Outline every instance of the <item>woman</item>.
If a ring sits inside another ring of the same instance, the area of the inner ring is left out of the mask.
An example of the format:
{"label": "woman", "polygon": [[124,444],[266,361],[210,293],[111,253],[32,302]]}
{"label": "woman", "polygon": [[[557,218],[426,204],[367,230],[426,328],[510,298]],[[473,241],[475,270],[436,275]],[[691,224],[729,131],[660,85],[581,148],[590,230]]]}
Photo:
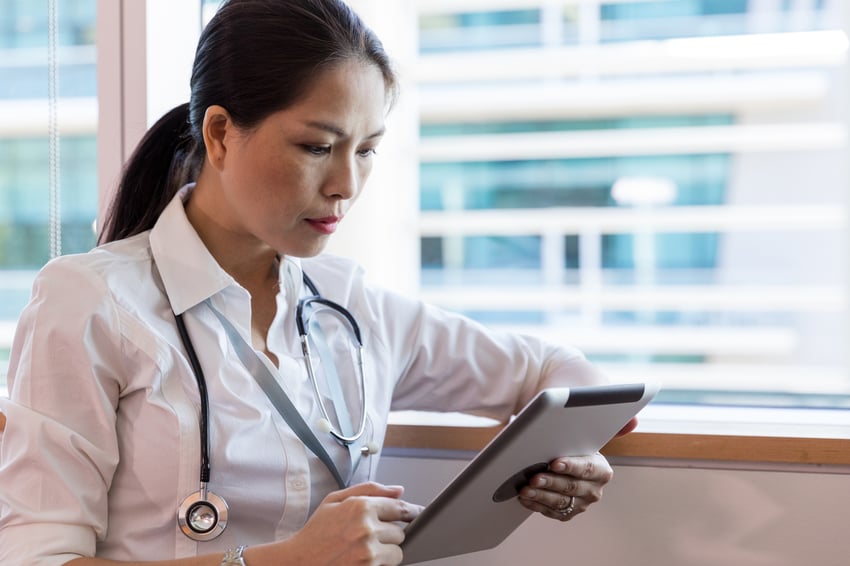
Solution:
{"label": "woman", "polygon": [[[9,372],[10,399],[0,406],[10,419],[1,450],[0,564],[89,566],[118,563],[175,565],[398,564],[404,527],[421,509],[402,498],[402,487],[372,483],[389,409],[472,411],[504,420],[546,385],[595,383],[603,380],[577,351],[548,346],[533,339],[490,333],[474,322],[366,285],[357,265],[319,253],[365,185],[396,89],[396,78],[380,42],[340,0],[233,0],[223,5],[201,36],[192,73],[190,103],[175,108],[150,129],[127,164],[98,248],[87,254],[58,258],[41,270],[16,335]],[[598,499],[612,472],[602,455],[557,460],[522,493],[521,504],[550,518],[566,521]],[[298,323],[306,326],[307,344],[329,353],[303,354]],[[362,369],[353,356],[360,339],[365,344]]]}

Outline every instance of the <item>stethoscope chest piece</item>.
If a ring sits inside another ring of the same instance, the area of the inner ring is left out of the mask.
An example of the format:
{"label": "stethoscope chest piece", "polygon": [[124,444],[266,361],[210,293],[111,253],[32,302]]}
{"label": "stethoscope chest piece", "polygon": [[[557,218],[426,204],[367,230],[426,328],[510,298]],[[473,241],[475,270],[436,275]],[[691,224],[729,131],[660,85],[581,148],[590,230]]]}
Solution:
{"label": "stethoscope chest piece", "polygon": [[228,507],[224,499],[214,493],[202,488],[201,490],[192,494],[185,498],[178,509],[178,524],[182,532],[191,539],[198,541],[206,541],[214,539],[222,533],[227,525],[228,515]]}

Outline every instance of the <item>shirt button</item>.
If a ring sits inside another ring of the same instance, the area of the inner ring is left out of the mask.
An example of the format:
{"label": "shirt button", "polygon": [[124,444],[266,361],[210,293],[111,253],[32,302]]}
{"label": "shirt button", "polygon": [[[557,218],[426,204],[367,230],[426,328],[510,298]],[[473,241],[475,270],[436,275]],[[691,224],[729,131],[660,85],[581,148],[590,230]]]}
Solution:
{"label": "shirt button", "polygon": [[290,487],[293,489],[297,490],[301,490],[305,489],[306,485],[306,481],[302,478],[296,478],[290,482]]}

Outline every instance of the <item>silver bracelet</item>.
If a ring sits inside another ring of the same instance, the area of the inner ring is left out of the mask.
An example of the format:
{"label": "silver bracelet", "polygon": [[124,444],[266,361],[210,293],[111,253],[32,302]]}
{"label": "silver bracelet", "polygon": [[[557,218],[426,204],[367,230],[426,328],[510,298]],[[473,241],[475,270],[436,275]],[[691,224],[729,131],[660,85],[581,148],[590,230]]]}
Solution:
{"label": "silver bracelet", "polygon": [[243,557],[243,551],[247,548],[244,544],[235,548],[228,549],[225,554],[219,566],[247,566]]}

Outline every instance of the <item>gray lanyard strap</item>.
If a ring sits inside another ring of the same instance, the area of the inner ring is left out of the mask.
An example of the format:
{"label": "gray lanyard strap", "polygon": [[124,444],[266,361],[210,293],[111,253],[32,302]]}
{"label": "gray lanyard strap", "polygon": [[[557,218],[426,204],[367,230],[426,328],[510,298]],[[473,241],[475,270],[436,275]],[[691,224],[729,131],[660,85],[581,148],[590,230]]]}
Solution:
{"label": "gray lanyard strap", "polygon": [[265,364],[260,359],[256,351],[246,341],[238,331],[212,304],[209,298],[206,303],[222,324],[229,340],[241,361],[263,390],[276,409],[299,438],[325,465],[331,473],[341,489],[348,487],[334,462],[314,433],[310,428]]}

